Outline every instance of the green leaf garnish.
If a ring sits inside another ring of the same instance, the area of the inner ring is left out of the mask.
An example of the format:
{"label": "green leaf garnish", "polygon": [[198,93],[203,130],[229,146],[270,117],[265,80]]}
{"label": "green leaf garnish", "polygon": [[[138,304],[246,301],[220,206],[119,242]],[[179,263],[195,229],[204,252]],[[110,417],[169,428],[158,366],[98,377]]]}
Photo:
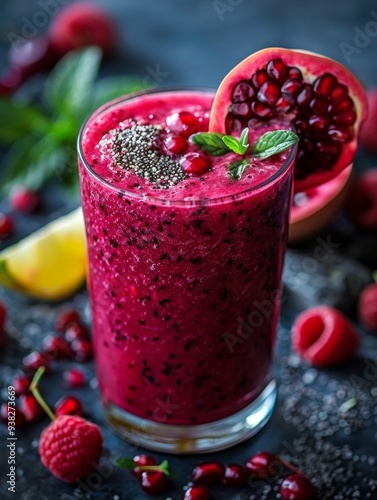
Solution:
{"label": "green leaf garnish", "polygon": [[227,147],[236,154],[243,155],[245,154],[249,146],[248,141],[248,137],[249,129],[245,128],[241,134],[240,139],[236,139],[235,137],[228,135],[223,136],[222,140]]}
{"label": "green leaf garnish", "polygon": [[175,478],[178,476],[169,468],[168,460],[165,460],[158,465],[148,465],[140,466],[135,463],[133,459],[125,457],[118,457],[113,460],[113,464],[119,467],[123,468],[127,470],[133,470],[136,468],[143,472],[146,471],[159,471],[163,473],[168,476]]}
{"label": "green leaf garnish", "polygon": [[247,168],[249,165],[249,160],[245,159],[241,160],[232,162],[228,165],[229,175],[233,180],[240,180],[245,172]]}
{"label": "green leaf garnish", "polygon": [[276,154],[280,153],[286,149],[292,146],[299,141],[299,137],[291,131],[287,130],[277,130],[275,131],[271,131],[264,134],[257,140],[253,147],[252,151],[253,155],[261,159],[265,159]]}
{"label": "green leaf garnish", "polygon": [[205,152],[213,156],[221,156],[231,151],[223,141],[223,134],[215,133],[204,132],[202,133],[193,134],[189,140],[199,147]]}

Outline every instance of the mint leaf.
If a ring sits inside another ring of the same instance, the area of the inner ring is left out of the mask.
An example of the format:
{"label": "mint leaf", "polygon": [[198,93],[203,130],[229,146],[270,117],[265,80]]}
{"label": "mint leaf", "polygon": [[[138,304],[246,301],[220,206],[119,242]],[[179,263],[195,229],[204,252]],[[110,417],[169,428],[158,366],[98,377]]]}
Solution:
{"label": "mint leaf", "polygon": [[101,51],[95,47],[90,47],[83,50],[70,52],[58,63],[50,74],[46,82],[44,92],[44,97],[47,105],[54,115],[58,116],[62,114],[70,116],[75,122],[80,124],[91,110],[91,104],[93,96],[93,87],[101,60]]}
{"label": "mint leaf", "polygon": [[93,105],[93,111],[107,102],[119,97],[135,92],[147,89],[147,86],[139,79],[135,77],[116,76],[114,77],[108,77],[101,80],[97,83],[95,87]]}
{"label": "mint leaf", "polygon": [[221,156],[225,154],[230,152],[230,150],[223,142],[223,134],[215,133],[204,132],[195,134],[190,137],[190,141],[199,147],[205,152],[213,156]]}
{"label": "mint leaf", "polygon": [[257,140],[253,147],[253,155],[259,158],[264,159],[276,154],[280,153],[286,149],[292,146],[299,141],[299,137],[291,131],[287,130],[278,130],[274,131],[271,131],[264,134]]}
{"label": "mint leaf", "polygon": [[248,141],[248,135],[249,129],[245,128],[242,132],[239,140],[234,137],[229,135],[225,135],[222,139],[225,145],[231,150],[235,153],[241,155],[245,154],[249,146]]}
{"label": "mint leaf", "polygon": [[49,132],[50,122],[46,116],[36,106],[22,104],[10,99],[0,99],[0,143],[5,144],[11,144],[16,141],[25,137],[25,135],[39,133],[44,134]]}
{"label": "mint leaf", "polygon": [[248,166],[249,166],[249,161],[246,159],[242,159],[244,160],[240,160],[232,162],[228,165],[229,175],[233,180],[240,180],[245,172]]}
{"label": "mint leaf", "polygon": [[137,466],[137,464],[132,460],[134,459],[123,457],[118,457],[113,460],[113,464],[119,467],[123,468],[127,470],[132,470],[136,468]]}

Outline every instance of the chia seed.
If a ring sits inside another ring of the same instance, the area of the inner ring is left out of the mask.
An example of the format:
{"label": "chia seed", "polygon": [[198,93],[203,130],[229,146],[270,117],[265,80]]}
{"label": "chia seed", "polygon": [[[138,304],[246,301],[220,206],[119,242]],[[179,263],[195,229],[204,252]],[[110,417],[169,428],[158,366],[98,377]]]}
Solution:
{"label": "chia seed", "polygon": [[112,138],[112,147],[114,163],[119,167],[125,170],[129,170],[133,169],[136,174],[163,189],[167,189],[171,186],[176,185],[187,177],[180,165],[169,156],[160,154],[154,145],[160,135],[162,128],[156,125],[137,125],[137,124],[123,130],[115,132]]}

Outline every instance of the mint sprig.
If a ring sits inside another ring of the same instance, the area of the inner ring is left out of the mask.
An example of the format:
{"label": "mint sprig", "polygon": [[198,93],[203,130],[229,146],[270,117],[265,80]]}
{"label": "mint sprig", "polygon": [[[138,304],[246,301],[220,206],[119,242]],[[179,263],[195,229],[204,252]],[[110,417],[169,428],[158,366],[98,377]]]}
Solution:
{"label": "mint sprig", "polygon": [[142,472],[147,471],[159,471],[166,475],[166,476],[170,476],[174,478],[178,478],[177,477],[173,470],[169,467],[169,464],[167,460],[162,461],[159,465],[139,465],[135,463],[133,459],[126,457],[118,457],[113,460],[113,464],[121,468],[132,471],[137,468]]}
{"label": "mint sprig", "polygon": [[40,92],[41,98],[38,102],[27,102],[16,95],[10,98],[0,98],[0,145],[8,147],[0,169],[0,190],[6,196],[15,185],[22,185],[33,190],[37,190],[54,178],[65,188],[78,195],[78,179],[76,149],[77,136],[84,119],[101,105],[110,100],[135,91],[148,88],[143,81],[132,77],[108,77],[97,82],[97,77],[102,55],[98,48],[89,47],[82,50],[71,51],[55,65]]}
{"label": "mint sprig", "polygon": [[[249,129],[245,128],[238,139],[233,136],[216,133],[210,133],[208,132],[195,134],[189,139],[195,144],[200,147],[203,151],[214,156],[221,156],[231,152],[243,156],[250,150],[250,146],[248,142]],[[299,137],[291,131],[287,130],[270,131],[262,135],[251,148],[251,152],[247,156],[258,158],[263,160],[271,156],[278,154],[292,146],[299,141]],[[249,165],[249,160],[241,160],[232,162],[228,165],[229,175],[233,180],[240,180]]]}

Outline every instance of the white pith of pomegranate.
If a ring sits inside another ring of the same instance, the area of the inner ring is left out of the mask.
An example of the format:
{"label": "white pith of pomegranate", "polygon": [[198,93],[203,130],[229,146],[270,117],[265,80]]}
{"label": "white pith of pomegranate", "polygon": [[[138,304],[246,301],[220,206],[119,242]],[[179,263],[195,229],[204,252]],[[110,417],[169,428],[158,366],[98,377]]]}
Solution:
{"label": "white pith of pomegranate", "polygon": [[216,93],[211,113],[209,131],[214,132],[229,133],[241,131],[245,126],[254,127],[262,122],[286,119],[295,130],[300,138],[295,169],[295,192],[301,192],[321,184],[336,176],[339,172],[352,163],[356,151],[358,129],[367,116],[367,101],[364,89],[355,77],[345,68],[333,60],[310,52],[276,48],[270,48],[258,52],[245,59],[226,76]]}

